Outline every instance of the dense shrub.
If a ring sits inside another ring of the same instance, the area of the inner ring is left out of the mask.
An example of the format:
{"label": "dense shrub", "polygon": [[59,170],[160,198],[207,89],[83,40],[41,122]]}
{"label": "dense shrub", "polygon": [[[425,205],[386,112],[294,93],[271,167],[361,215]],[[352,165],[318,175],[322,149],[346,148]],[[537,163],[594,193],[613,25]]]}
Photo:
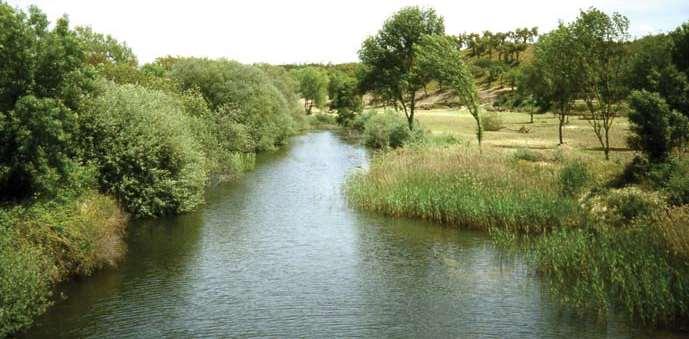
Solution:
{"label": "dense shrub", "polygon": [[58,199],[47,202],[37,202],[33,204],[0,209],[0,336],[5,336],[31,323],[35,317],[43,313],[52,302],[51,291],[55,283],[76,274],[89,274],[101,267],[114,265],[124,252],[124,245],[122,240],[125,218],[115,200],[94,192],[86,192],[77,198],[65,200]]}
{"label": "dense shrub", "polygon": [[99,169],[99,178],[102,189],[115,194],[128,210],[140,216],[151,216],[190,211],[201,203],[208,175],[207,163],[200,145],[189,128],[190,120],[185,114],[180,101],[159,91],[150,90],[134,85],[115,85],[107,84],[103,94],[93,101],[91,109],[82,117],[82,140],[87,158],[95,161]]}
{"label": "dense shrub", "polygon": [[658,163],[666,160],[673,149],[685,145],[689,139],[689,120],[679,113],[671,111],[664,99],[657,94],[644,91],[634,91],[630,97],[630,104],[633,110],[628,114],[631,125],[631,130],[634,134],[629,140],[630,145],[645,154],[651,162]]}
{"label": "dense shrub", "polygon": [[283,143],[286,139],[295,130],[295,125],[291,106],[281,92],[276,87],[273,80],[257,67],[244,65],[231,61],[187,58],[178,60],[172,67],[171,76],[179,82],[183,88],[188,89],[198,88],[209,103],[211,109],[218,110],[220,115],[229,119],[233,122],[245,125],[251,137],[256,150],[270,150]]}
{"label": "dense shrub", "polygon": [[485,131],[498,131],[504,128],[504,124],[501,118],[497,112],[490,112],[483,115],[481,119],[482,126]]}
{"label": "dense shrub", "polygon": [[526,148],[520,148],[513,155],[514,159],[519,160],[534,162],[543,161],[545,158],[543,154],[539,152]]}
{"label": "dense shrub", "polygon": [[629,186],[621,189],[613,189],[594,195],[584,202],[591,223],[596,226],[626,226],[637,219],[653,217],[665,207],[665,201],[663,197],[656,192],[647,192],[633,186]]}
{"label": "dense shrub", "polygon": [[683,158],[675,158],[670,164],[671,171],[669,172],[666,184],[659,189],[667,194],[671,204],[676,205],[680,205],[689,204],[689,157],[685,157]]}
{"label": "dense shrub", "polygon": [[395,148],[400,147],[415,137],[414,132],[410,131],[405,120],[399,115],[393,112],[385,111],[387,112],[375,114],[365,122],[363,135],[365,144],[370,147],[379,149],[384,148]]}
{"label": "dense shrub", "polygon": [[37,98],[33,96],[24,96],[18,100],[14,109],[6,113],[0,112],[0,129],[3,133],[0,137],[0,189],[3,193],[3,198],[25,198],[33,194],[51,196],[67,181],[71,172],[78,166],[72,159],[77,152],[71,136],[77,131],[76,115],[73,111],[67,108],[58,100],[47,98]]}
{"label": "dense shrub", "polygon": [[564,166],[560,171],[559,180],[560,193],[564,196],[573,197],[581,193],[587,183],[591,180],[591,176],[585,163],[581,161],[572,161]]}

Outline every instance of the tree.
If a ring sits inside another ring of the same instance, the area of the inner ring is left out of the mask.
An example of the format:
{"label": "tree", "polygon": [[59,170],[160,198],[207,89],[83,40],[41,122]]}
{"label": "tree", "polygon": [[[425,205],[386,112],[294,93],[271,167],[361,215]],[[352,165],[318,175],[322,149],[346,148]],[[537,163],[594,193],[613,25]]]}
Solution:
{"label": "tree", "polygon": [[679,70],[689,77],[689,22],[686,22],[674,31],[670,33],[670,36],[673,44],[672,49],[672,56],[675,64]]}
{"label": "tree", "polygon": [[574,61],[574,47],[573,36],[571,28],[561,23],[555,30],[543,36],[536,45],[534,65],[535,69],[531,68],[532,74],[537,78],[531,78],[528,85],[534,97],[546,107],[553,108],[558,116],[558,128],[559,144],[564,145],[563,128],[577,94],[580,84],[579,73],[577,65]]}
{"label": "tree", "polygon": [[109,35],[105,35],[95,32],[89,27],[80,26],[75,28],[76,36],[80,41],[86,53],[86,63],[96,66],[106,64],[123,64],[136,67],[138,63],[137,59],[132,50],[126,44],[120,42]]}
{"label": "tree", "polygon": [[615,12],[612,16],[593,8],[586,11],[582,11],[576,21],[570,26],[574,37],[575,47],[574,59],[577,65],[577,73],[581,74],[581,94],[591,115],[589,122],[604,151],[605,159],[609,160],[610,146],[609,134],[614,122],[620,111],[621,105],[628,92],[627,88],[624,83],[624,66],[627,56],[627,51],[624,44],[628,38],[628,30],[629,22],[627,18]]}
{"label": "tree", "polygon": [[659,93],[667,102],[670,108],[683,112],[689,112],[689,82],[685,74],[679,71],[673,60],[673,41],[669,35],[660,34],[645,37],[631,43],[629,49],[629,60],[626,72],[625,81],[632,90],[645,90]]}
{"label": "tree", "polygon": [[297,72],[297,78],[299,82],[299,89],[305,101],[304,108],[307,115],[310,115],[314,105],[320,108],[324,107],[327,100],[328,80],[327,74],[315,67],[307,67]]}
{"label": "tree", "polygon": [[689,119],[676,111],[672,111],[660,94],[643,91],[633,91],[629,99],[632,110],[629,115],[631,131],[635,134],[629,138],[629,144],[635,149],[642,151],[651,163],[661,163],[667,160],[672,149],[685,145],[689,139]]}
{"label": "tree", "polygon": [[401,106],[407,119],[409,129],[413,130],[416,99],[416,93],[424,87],[429,81],[429,76],[419,71],[415,59],[415,47],[426,35],[444,35],[444,27],[443,18],[437,15],[433,9],[422,9],[418,7],[408,7],[401,10],[388,19],[378,34],[365,40],[359,52],[359,56],[362,64],[362,71],[360,79],[363,90],[372,92],[385,100]]}
{"label": "tree", "polygon": [[43,13],[35,7],[30,7],[27,13],[16,11],[4,3],[0,3],[0,89],[0,190],[2,199],[23,199],[36,196],[52,196],[58,187],[70,184],[70,172],[74,173],[77,162],[73,160],[79,151],[72,141],[72,137],[77,130],[76,112],[92,88],[93,75],[84,69],[84,54],[74,32],[70,30],[68,21],[65,17],[58,19],[52,30],[48,30],[48,21]]}
{"label": "tree", "polygon": [[337,118],[337,122],[346,127],[354,117],[356,113],[360,113],[363,109],[363,103],[361,95],[358,92],[358,86],[357,79],[342,72],[336,71],[331,74],[328,88],[329,95],[331,100],[330,105],[331,109],[336,110],[338,114]]}
{"label": "tree", "polygon": [[437,35],[426,35],[415,47],[415,52],[419,71],[433,78],[451,86],[457,93],[462,101],[476,121],[476,129],[477,139],[480,147],[482,140],[482,129],[479,111],[479,100],[474,80],[465,64],[462,61],[462,56],[456,45],[451,38]]}

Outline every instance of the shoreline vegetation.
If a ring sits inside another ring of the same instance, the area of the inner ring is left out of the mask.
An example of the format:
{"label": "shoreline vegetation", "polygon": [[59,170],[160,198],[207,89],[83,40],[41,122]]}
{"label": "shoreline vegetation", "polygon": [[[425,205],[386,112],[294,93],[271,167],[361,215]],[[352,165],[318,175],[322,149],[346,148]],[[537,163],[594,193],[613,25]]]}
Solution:
{"label": "shoreline vegetation", "polygon": [[164,57],[140,67],[134,53],[123,43],[85,27],[71,28],[65,16],[50,25],[45,15],[35,6],[23,12],[0,1],[0,60],[0,161],[0,338],[26,328],[54,302],[53,289],[57,283],[78,276],[86,276],[103,267],[114,266],[127,253],[124,238],[127,220],[185,213],[203,207],[205,191],[220,182],[234,180],[255,167],[256,153],[276,150],[292,135],[309,128],[298,97],[296,80],[285,68],[271,65],[246,65],[223,59]]}
{"label": "shoreline vegetation", "polygon": [[[476,51],[482,37],[476,35],[460,36],[465,61],[471,64],[475,81],[484,84],[475,96],[483,98],[480,116],[471,124],[472,110],[451,108],[475,104],[470,95],[454,96],[454,103],[442,99],[457,89],[448,86],[448,79],[405,62],[390,66],[396,52],[403,54],[395,40],[414,41],[414,37],[399,37],[404,27],[433,27],[439,20],[433,11],[407,7],[388,19],[379,33],[362,46],[362,65],[375,100],[392,109],[376,109],[353,115],[343,126],[360,134],[364,144],[375,149],[369,168],[352,174],[345,185],[346,194],[352,206],[395,217],[412,217],[489,233],[499,247],[518,246],[526,251],[531,269],[539,275],[560,305],[584,315],[596,315],[603,321],[610,312],[618,312],[639,326],[689,331],[689,182],[686,178],[689,173],[689,88],[685,64],[688,57],[689,23],[672,32],[629,41],[627,35],[628,20],[619,14],[608,15],[593,8],[582,12],[574,22],[564,23],[525,49],[527,62],[502,63],[508,68],[495,77],[480,64],[496,61],[491,53]],[[377,77],[392,72],[424,79],[411,88]],[[677,78],[653,81],[647,69]],[[415,49],[426,49],[424,38],[417,37]],[[661,87],[672,82],[681,93]],[[454,82],[469,82],[461,72]],[[423,101],[424,110],[413,110],[417,102]],[[502,82],[504,87],[490,87],[493,82]]]}
{"label": "shoreline vegetation", "polygon": [[128,45],[85,27],[71,27],[66,16],[53,23],[35,6],[23,12],[0,1],[0,191],[0,338],[25,329],[54,302],[53,289],[57,283],[115,264],[127,253],[123,239],[128,219],[183,214],[202,207],[206,190],[219,182],[237,179],[254,168],[257,153],[277,150],[293,135],[309,129],[340,128],[376,151],[367,170],[351,174],[345,185],[348,200],[356,207],[395,217],[413,217],[490,233],[500,245],[525,247],[531,264],[564,307],[603,318],[613,309],[645,327],[689,330],[689,79],[689,22],[669,33],[629,40],[627,18],[593,9],[582,11],[577,19],[540,36],[537,28],[522,28],[507,32],[446,34],[443,17],[431,9],[405,7],[387,20],[378,34],[363,41],[359,63],[332,65],[246,65],[231,60],[165,56],[141,66]]}

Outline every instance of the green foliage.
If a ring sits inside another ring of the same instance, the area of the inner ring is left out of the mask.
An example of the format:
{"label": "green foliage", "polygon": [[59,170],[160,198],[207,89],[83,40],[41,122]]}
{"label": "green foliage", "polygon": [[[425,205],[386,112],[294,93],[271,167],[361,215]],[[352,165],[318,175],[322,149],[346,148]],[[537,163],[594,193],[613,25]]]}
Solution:
{"label": "green foliage", "polygon": [[49,264],[38,247],[31,246],[20,240],[16,231],[11,228],[12,221],[7,212],[0,210],[0,337],[5,337],[32,323],[34,318],[45,312],[50,303],[50,291]]}
{"label": "green foliage", "polygon": [[535,52],[534,66],[528,70],[527,88],[530,93],[542,107],[552,107],[559,116],[559,141],[561,145],[565,142],[562,130],[567,116],[576,97],[579,92],[582,81],[580,77],[580,72],[575,58],[576,48],[572,30],[569,26],[561,23],[556,29],[542,37],[536,45]]}
{"label": "green foliage", "polygon": [[582,192],[586,185],[591,181],[592,177],[586,164],[581,161],[572,161],[564,166],[560,172],[559,177],[559,186],[561,195],[571,197],[575,197]]}
{"label": "green foliage", "polygon": [[662,186],[661,190],[665,192],[668,196],[670,203],[674,205],[682,205],[689,204],[689,158],[686,157],[682,158],[677,158],[670,162],[670,170],[667,174],[667,182]]}
{"label": "green foliage", "polygon": [[72,159],[75,152],[72,137],[77,130],[76,115],[57,100],[48,98],[40,99],[33,96],[24,96],[15,104],[15,109],[4,114],[0,112],[0,128],[3,132],[0,138],[0,189],[3,193],[3,198],[9,199],[16,198],[20,199],[35,195],[54,196],[56,192],[70,177],[70,172],[78,166]]}
{"label": "green foliage", "polygon": [[634,91],[629,99],[632,110],[629,114],[629,118],[631,125],[630,129],[634,134],[629,138],[629,142],[632,147],[642,152],[653,163],[665,162],[673,149],[686,145],[689,140],[689,120],[684,116],[676,112],[671,111],[665,100],[655,93],[644,91]]}
{"label": "green foliage", "polygon": [[118,41],[109,35],[105,35],[95,32],[89,27],[80,26],[75,29],[76,35],[79,40],[86,55],[85,57],[86,63],[96,66],[106,64],[124,64],[132,66],[136,66],[138,63],[137,59],[133,52],[126,44]]}
{"label": "green foliage", "polygon": [[514,159],[519,160],[520,160],[531,162],[535,162],[542,161],[545,159],[544,158],[543,154],[536,151],[531,150],[527,148],[519,148],[513,155]]}
{"label": "green foliage", "polygon": [[673,258],[665,249],[665,243],[653,223],[644,220],[632,224],[622,229],[560,229],[541,238],[535,250],[535,262],[539,270],[551,287],[551,293],[555,296],[566,306],[579,312],[595,312],[602,317],[606,316],[611,308],[620,310],[630,318],[651,326],[678,326],[689,318],[689,266],[686,261]]}
{"label": "green foliage", "polygon": [[498,112],[489,112],[482,115],[481,120],[482,126],[484,130],[489,131],[498,131],[504,128],[504,123]]}
{"label": "green foliage", "polygon": [[373,115],[365,121],[363,133],[364,143],[369,147],[378,149],[397,148],[402,146],[413,138],[414,134],[408,129],[404,120],[397,113],[390,111]]}
{"label": "green foliage", "polygon": [[140,216],[154,216],[172,213],[181,213],[190,211],[203,202],[203,193],[208,177],[207,163],[200,145],[189,128],[191,122],[184,112],[181,102],[162,92],[131,85],[115,85],[107,84],[103,94],[93,101],[91,108],[83,118],[82,142],[88,159],[94,160],[99,169],[99,179],[102,189],[113,194],[132,212]]}
{"label": "green foliage", "polygon": [[437,15],[433,9],[422,9],[418,7],[406,7],[396,13],[386,21],[383,27],[376,36],[365,39],[359,52],[362,67],[359,76],[361,90],[370,91],[377,96],[388,102],[393,102],[402,107],[408,120],[409,129],[413,129],[416,92],[422,89],[431,79],[428,73],[419,71],[414,62],[416,45],[427,35],[444,35],[444,25],[443,18]]}
{"label": "green foliage", "polygon": [[88,274],[101,267],[114,265],[123,253],[123,243],[122,239],[125,219],[115,200],[93,192],[87,192],[76,199],[57,200],[0,208],[0,336],[9,335],[32,323],[33,319],[43,313],[52,302],[51,294],[53,286],[61,280],[75,274]]}
{"label": "green foliage", "polygon": [[670,33],[670,35],[672,42],[672,56],[674,63],[680,71],[684,73],[689,78],[689,22],[686,22],[679,27],[674,31]]}
{"label": "green foliage", "polygon": [[419,72],[451,86],[454,91],[458,94],[462,102],[467,108],[474,118],[476,122],[477,138],[480,147],[482,139],[482,133],[483,129],[479,113],[479,102],[478,93],[473,79],[466,66],[462,61],[462,56],[452,39],[441,36],[427,35],[422,38],[420,43],[415,46],[415,54],[416,54]]}
{"label": "green foliage", "polygon": [[328,77],[326,73],[315,67],[307,67],[297,71],[295,76],[298,80],[299,84],[299,91],[301,94],[305,101],[305,110],[307,115],[311,113],[313,106],[320,108],[324,107],[327,100],[328,88]]}
{"label": "green foliage", "polygon": [[681,112],[689,112],[689,82],[686,74],[681,73],[673,62],[672,54],[673,48],[672,39],[666,35],[652,35],[632,42],[630,46],[630,58],[626,72],[626,81],[631,89],[642,90],[659,93],[667,102],[671,109],[675,109]]}
{"label": "green foliage", "polygon": [[361,96],[358,92],[358,86],[357,79],[342,72],[336,72],[331,74],[328,89],[329,95],[331,99],[330,108],[337,110],[337,121],[341,126],[348,127],[358,112],[359,114],[363,109],[363,101]]}
{"label": "green foliage", "polygon": [[172,65],[171,76],[178,81],[184,89],[199,89],[209,104],[212,110],[217,110],[221,117],[245,126],[251,135],[252,143],[257,151],[274,149],[278,145],[282,144],[295,128],[293,115],[290,111],[290,104],[265,73],[256,67],[243,65],[233,61],[187,58],[178,60]]}

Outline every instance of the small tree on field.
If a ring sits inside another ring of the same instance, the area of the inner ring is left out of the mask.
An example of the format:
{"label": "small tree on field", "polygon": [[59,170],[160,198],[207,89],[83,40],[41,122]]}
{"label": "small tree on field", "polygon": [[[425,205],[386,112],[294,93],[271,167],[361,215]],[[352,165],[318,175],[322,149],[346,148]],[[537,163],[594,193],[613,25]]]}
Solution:
{"label": "small tree on field", "polygon": [[581,94],[591,115],[590,124],[603,149],[606,160],[609,159],[610,147],[610,131],[616,118],[619,114],[622,102],[627,95],[627,89],[624,83],[625,72],[625,63],[627,56],[624,44],[628,37],[628,30],[629,22],[627,18],[616,13],[611,16],[593,8],[587,11],[583,11],[571,26],[575,44],[575,61],[577,65],[577,73],[582,75],[581,88]]}
{"label": "small tree on field", "polygon": [[542,37],[536,46],[534,67],[529,70],[532,74],[527,85],[535,98],[545,106],[554,109],[558,117],[558,128],[559,144],[564,144],[563,128],[579,89],[580,83],[578,67],[574,60],[574,46],[572,30],[567,26],[561,23],[558,28]]}
{"label": "small tree on field", "polygon": [[401,10],[388,19],[378,34],[365,40],[359,53],[362,65],[362,71],[360,77],[360,85],[362,90],[372,92],[385,101],[392,102],[401,106],[407,119],[409,130],[413,129],[416,100],[416,92],[422,90],[430,80],[429,74],[419,71],[416,59],[415,47],[426,35],[444,35],[444,27],[443,18],[437,15],[433,9],[422,9],[418,7],[408,7]]}
{"label": "small tree on field", "polygon": [[297,72],[297,76],[299,83],[299,89],[305,101],[304,108],[307,115],[310,115],[314,105],[320,108],[324,107],[327,100],[328,78],[324,72],[314,67],[307,67]]}
{"label": "small tree on field", "polygon": [[417,46],[415,46],[418,66],[418,71],[428,75],[437,80],[452,87],[457,93],[469,111],[476,121],[476,127],[477,139],[480,147],[482,139],[482,128],[479,113],[479,100],[474,80],[465,64],[462,61],[462,56],[455,42],[450,37],[428,35],[423,38]]}

